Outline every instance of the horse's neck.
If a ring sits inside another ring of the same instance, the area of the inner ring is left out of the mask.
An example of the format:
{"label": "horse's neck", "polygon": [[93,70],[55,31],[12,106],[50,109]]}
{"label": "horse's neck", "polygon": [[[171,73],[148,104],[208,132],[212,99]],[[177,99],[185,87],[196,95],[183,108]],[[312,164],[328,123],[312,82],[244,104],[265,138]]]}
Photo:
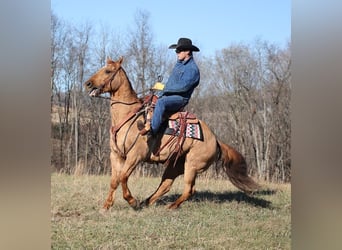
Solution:
{"label": "horse's neck", "polygon": [[115,125],[119,123],[124,119],[126,118],[129,113],[133,111],[136,107],[140,105],[140,103],[136,93],[135,92],[132,88],[128,78],[125,73],[126,72],[120,72],[120,76],[118,80],[120,81],[118,90],[111,94],[111,106],[112,124]]}

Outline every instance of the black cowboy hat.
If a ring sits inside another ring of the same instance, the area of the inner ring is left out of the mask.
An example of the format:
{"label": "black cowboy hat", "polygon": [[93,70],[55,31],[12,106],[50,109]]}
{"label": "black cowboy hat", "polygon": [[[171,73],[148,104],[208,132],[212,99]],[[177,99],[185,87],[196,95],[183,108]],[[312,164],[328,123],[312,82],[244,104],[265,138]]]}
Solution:
{"label": "black cowboy hat", "polygon": [[178,42],[177,44],[173,44],[169,46],[169,49],[184,50],[196,51],[200,51],[199,48],[193,45],[191,40],[187,38],[179,38]]}

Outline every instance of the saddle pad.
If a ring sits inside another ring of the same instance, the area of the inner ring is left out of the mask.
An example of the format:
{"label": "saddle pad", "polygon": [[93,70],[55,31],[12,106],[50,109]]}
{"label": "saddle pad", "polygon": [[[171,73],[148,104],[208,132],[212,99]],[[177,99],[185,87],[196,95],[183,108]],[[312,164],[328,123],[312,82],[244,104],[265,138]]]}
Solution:
{"label": "saddle pad", "polygon": [[[186,130],[185,135],[187,138],[192,138],[196,139],[203,140],[203,135],[201,127],[199,123],[193,123],[189,124],[188,122]],[[180,131],[179,128],[179,121],[177,120],[169,120],[168,122],[168,126],[165,131],[164,134],[178,136]]]}

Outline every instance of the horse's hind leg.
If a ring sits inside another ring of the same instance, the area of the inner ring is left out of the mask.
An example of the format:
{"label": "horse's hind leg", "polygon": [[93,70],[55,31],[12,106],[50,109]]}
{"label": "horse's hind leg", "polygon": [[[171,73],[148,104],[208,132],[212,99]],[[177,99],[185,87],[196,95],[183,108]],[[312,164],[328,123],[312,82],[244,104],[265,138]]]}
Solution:
{"label": "horse's hind leg", "polygon": [[182,203],[186,200],[195,192],[194,188],[196,176],[197,172],[195,168],[187,167],[185,167],[184,174],[184,189],[182,194],[175,202],[168,206],[170,207],[167,208],[174,209],[175,209],[179,207],[181,203]]}
{"label": "horse's hind leg", "polygon": [[184,173],[184,165],[185,157],[181,157],[177,162],[175,166],[174,167],[172,162],[166,168],[163,174],[161,182],[157,190],[148,198],[141,204],[143,205],[150,205],[154,203],[162,196],[168,192],[169,192],[174,181],[178,176]]}
{"label": "horse's hind leg", "polygon": [[179,207],[184,201],[190,198],[195,192],[195,181],[197,173],[205,171],[210,165],[213,161],[215,157],[214,151],[215,153],[216,148],[212,149],[212,152],[208,150],[214,147],[210,147],[203,145],[206,147],[198,147],[196,151],[194,148],[187,154],[186,159],[184,166],[184,189],[182,195],[173,203],[169,207],[170,209],[174,209]]}

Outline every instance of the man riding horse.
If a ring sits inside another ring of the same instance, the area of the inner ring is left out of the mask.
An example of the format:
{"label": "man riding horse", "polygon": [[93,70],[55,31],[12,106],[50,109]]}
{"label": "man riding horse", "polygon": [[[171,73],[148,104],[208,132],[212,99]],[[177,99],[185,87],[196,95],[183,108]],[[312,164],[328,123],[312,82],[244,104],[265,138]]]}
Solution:
{"label": "man riding horse", "polygon": [[187,105],[195,88],[197,87],[200,81],[200,73],[193,57],[193,51],[199,51],[199,48],[193,45],[191,40],[187,38],[180,38],[177,44],[173,44],[169,46],[169,49],[175,49],[177,56],[177,61],[165,86],[163,84],[157,83],[153,88],[157,90],[162,90],[157,101],[151,121],[147,121],[146,125],[140,120],[137,125],[141,135],[149,134],[156,135],[163,121],[163,117],[165,114],[174,113],[180,110]]}
{"label": "man riding horse", "polygon": [[[159,142],[161,146],[155,155],[147,137],[140,134],[157,133],[161,125],[163,116],[168,111],[167,115],[176,112],[187,104],[195,87],[199,84],[200,77],[198,68],[195,63],[192,56],[192,51],[200,51],[197,47],[193,45],[190,39],[180,38],[177,44],[169,46],[176,49],[178,60],[168,81],[165,85],[157,84],[162,86],[161,96],[157,101],[151,124],[151,129],[145,127],[143,121],[150,118],[146,115],[148,108],[143,100],[139,98],[122,66],[123,57],[116,61],[108,58],[105,66],[101,68],[83,84],[92,98],[105,93],[110,93],[111,130],[110,141],[111,180],[108,194],[103,206],[103,210],[107,210],[114,205],[116,188],[121,184],[123,198],[135,209],[153,204],[170,190],[175,179],[180,175],[184,175],[184,185],[182,194],[167,207],[173,209],[177,208],[185,201],[195,193],[195,182],[197,175],[208,169],[213,163],[219,161],[233,184],[246,193],[250,193],[258,189],[258,184],[248,176],[247,164],[243,156],[236,150],[220,141],[204,121],[197,119],[201,129],[202,139],[184,136],[179,140],[175,133],[161,135]],[[128,186],[129,177],[140,162],[155,162],[164,164],[164,171],[160,184],[153,194],[142,202],[138,201],[132,194]],[[180,136],[185,131],[184,123],[180,127]],[[189,118],[186,111],[184,117],[181,112],[180,117]],[[175,139],[177,143],[173,143]]]}

